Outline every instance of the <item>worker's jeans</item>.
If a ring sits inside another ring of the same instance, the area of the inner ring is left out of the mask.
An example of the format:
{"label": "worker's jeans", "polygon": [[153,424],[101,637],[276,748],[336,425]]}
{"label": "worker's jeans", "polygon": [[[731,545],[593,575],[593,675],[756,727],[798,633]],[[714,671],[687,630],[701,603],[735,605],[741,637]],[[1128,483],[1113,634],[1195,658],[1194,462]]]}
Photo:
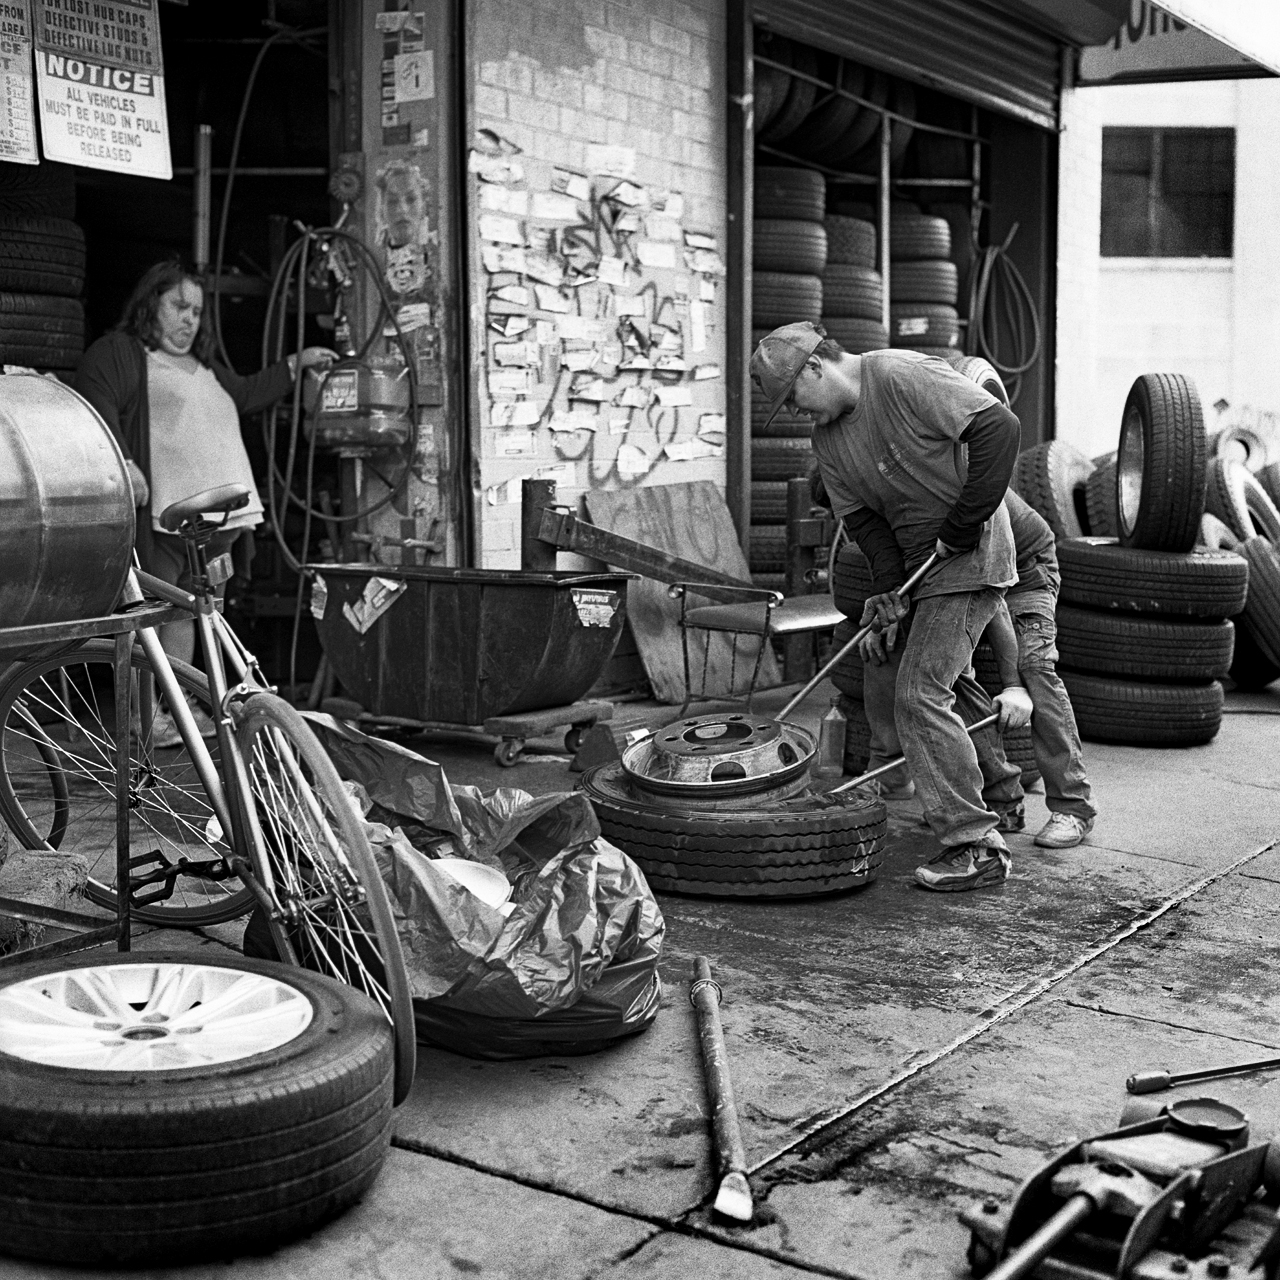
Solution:
{"label": "worker's jeans", "polygon": [[[905,644],[900,642],[884,664],[864,663],[863,700],[869,727],[869,771],[903,755],[896,719],[898,680]],[[1023,797],[1020,769],[1007,760],[998,730],[993,726],[972,735],[982,780],[982,798],[986,806],[1000,812],[1017,804]],[[974,676],[970,665],[954,684],[956,710],[968,726],[992,714],[994,709],[990,697]],[[883,775],[883,786],[889,790],[903,785],[910,777],[907,765]]]}
{"label": "worker's jeans", "polygon": [[1032,740],[1036,761],[1044,782],[1047,808],[1053,813],[1065,813],[1089,822],[1096,814],[1083,762],[1081,742],[1069,697],[1055,667],[1057,661],[1055,612],[1057,591],[1049,586],[1008,595],[1007,603],[1019,644],[1019,673],[1033,703]]}
{"label": "worker's jeans", "polygon": [[965,701],[985,696],[971,671],[972,653],[1004,595],[999,588],[985,588],[976,591],[928,597],[916,603],[909,636],[899,665],[895,724],[928,823],[943,846],[979,845],[1003,849],[1006,844],[997,829],[998,816],[983,799],[983,777],[974,742],[966,732],[953,687],[964,678]]}

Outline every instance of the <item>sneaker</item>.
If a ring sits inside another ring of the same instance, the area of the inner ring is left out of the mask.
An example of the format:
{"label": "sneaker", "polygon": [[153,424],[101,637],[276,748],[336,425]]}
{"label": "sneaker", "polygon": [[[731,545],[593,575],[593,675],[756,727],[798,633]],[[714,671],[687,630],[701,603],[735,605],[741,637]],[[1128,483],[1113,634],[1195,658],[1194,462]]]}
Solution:
{"label": "sneaker", "polygon": [[1004,833],[1010,833],[1024,831],[1026,824],[1025,805],[1021,800],[1006,807],[997,809],[999,820],[995,830]]}
{"label": "sneaker", "polygon": [[1080,844],[1090,833],[1094,824],[1093,819],[1085,820],[1071,814],[1063,813],[1054,813],[1039,833],[1035,837],[1034,842],[1037,846],[1052,848],[1069,848]]}
{"label": "sneaker", "polygon": [[972,845],[965,845],[945,848],[925,865],[916,868],[915,881],[925,889],[940,892],[960,892],[998,883],[1008,878],[1012,865],[1010,857],[1006,850]]}

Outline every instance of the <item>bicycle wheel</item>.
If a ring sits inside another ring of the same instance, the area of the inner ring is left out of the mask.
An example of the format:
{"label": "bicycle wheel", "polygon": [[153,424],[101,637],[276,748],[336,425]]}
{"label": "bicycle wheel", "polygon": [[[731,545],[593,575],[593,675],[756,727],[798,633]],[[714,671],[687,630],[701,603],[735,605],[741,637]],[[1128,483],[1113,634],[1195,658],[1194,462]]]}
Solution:
{"label": "bicycle wheel", "polygon": [[403,1101],[412,1083],[416,1057],[414,1019],[406,969],[390,904],[354,805],[328,755],[298,712],[277,696],[265,693],[251,695],[240,708],[237,732],[265,845],[264,883],[283,912],[283,926],[303,967],[314,969],[368,994],[381,1006],[396,1033],[396,1103]]}
{"label": "bicycle wheel", "polygon": [[[114,645],[110,640],[91,640],[73,651],[16,664],[0,677],[0,813],[23,846],[30,849],[54,848],[83,856],[90,870],[85,894],[99,906],[116,909],[115,714]],[[155,852],[172,861],[213,862],[230,853],[186,746],[157,747],[134,726],[130,736],[130,839],[133,856]],[[156,925],[188,928],[228,921],[249,912],[255,899],[236,877],[218,881],[184,875],[176,877],[171,898],[132,910],[135,919]],[[209,708],[206,678],[186,663],[172,661],[178,683],[200,707]],[[131,660],[138,677],[151,677],[151,664],[137,646]],[[217,759],[217,743],[210,739],[209,750]]]}

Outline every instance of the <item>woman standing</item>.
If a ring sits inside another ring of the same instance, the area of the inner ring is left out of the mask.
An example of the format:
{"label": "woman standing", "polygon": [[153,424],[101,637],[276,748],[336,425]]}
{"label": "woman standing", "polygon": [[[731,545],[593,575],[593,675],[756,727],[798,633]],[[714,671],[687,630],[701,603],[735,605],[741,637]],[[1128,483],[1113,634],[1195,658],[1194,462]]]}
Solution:
{"label": "woman standing", "polygon": [[[212,359],[213,340],[205,319],[203,283],[175,261],[149,267],[132,291],[118,326],[87,348],[73,384],[105,420],[124,452],[139,509],[135,546],[143,569],[166,582],[190,589],[189,573],[183,539],[161,529],[158,516],[171,504],[219,485],[240,484],[251,490],[250,502],[232,515],[208,546],[210,558],[229,550],[238,538],[263,520],[263,511],[240,430],[240,416],[267,408],[290,391],[298,368],[326,364],[336,357],[325,347],[310,347],[253,375],[241,376]],[[195,651],[194,621],[163,626],[160,638],[167,654],[190,663]],[[181,739],[167,711],[157,715],[152,740],[157,747],[175,746]],[[197,709],[196,720],[206,737],[214,733],[212,721]]]}

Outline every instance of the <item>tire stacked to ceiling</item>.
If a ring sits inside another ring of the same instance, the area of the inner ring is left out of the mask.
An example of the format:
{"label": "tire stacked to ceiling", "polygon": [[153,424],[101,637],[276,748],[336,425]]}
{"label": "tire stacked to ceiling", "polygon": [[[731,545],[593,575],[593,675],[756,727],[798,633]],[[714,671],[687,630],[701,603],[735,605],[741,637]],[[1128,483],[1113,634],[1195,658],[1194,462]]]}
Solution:
{"label": "tire stacked to ceiling", "polygon": [[1136,380],[1126,401],[1116,462],[1119,538],[1067,537],[1057,545],[1062,584],[1057,620],[1061,675],[1069,693],[1082,736],[1089,740],[1147,745],[1191,745],[1209,742],[1218,732],[1224,703],[1221,681],[1231,668],[1234,639],[1233,617],[1245,607],[1250,565],[1231,551],[1196,546],[1205,506],[1206,440],[1196,386],[1180,374],[1146,374]]}
{"label": "tire stacked to ceiling", "polygon": [[1262,479],[1274,480],[1270,467],[1255,474],[1245,462],[1238,461],[1220,447],[1208,465],[1206,504],[1207,513],[1201,527],[1201,540],[1209,545],[1236,552],[1248,562],[1248,596],[1237,622],[1235,651],[1229,673],[1239,687],[1250,690],[1262,689],[1280,677],[1280,511]]}
{"label": "tire stacked to ceiling", "polygon": [[[756,169],[753,235],[752,318],[754,343],[778,326],[797,321],[820,322],[823,310],[823,275],[827,265],[827,233],[824,225],[825,184],[821,174],[809,169],[765,165]],[[782,589],[786,577],[786,481],[806,474],[811,460],[809,420],[784,412],[766,430],[767,404],[752,396],[752,520],[749,542],[749,564],[755,585]]]}
{"label": "tire stacked to ceiling", "polygon": [[84,311],[80,299],[84,281],[85,252],[83,231],[69,218],[75,213],[74,169],[45,160],[37,166],[0,163],[0,364],[25,366],[69,377],[77,365],[84,348]]}
{"label": "tire stacked to ceiling", "polygon": [[874,224],[861,218],[841,215],[829,215],[825,222],[828,247],[827,267],[823,279],[823,326],[827,333],[852,355],[888,347],[888,335],[883,324],[883,280],[876,268],[877,233]]}
{"label": "tire stacked to ceiling", "polygon": [[958,268],[951,258],[951,229],[944,219],[907,208],[896,208],[890,216],[890,345],[943,357],[960,346],[960,319],[957,305],[959,290]]}

